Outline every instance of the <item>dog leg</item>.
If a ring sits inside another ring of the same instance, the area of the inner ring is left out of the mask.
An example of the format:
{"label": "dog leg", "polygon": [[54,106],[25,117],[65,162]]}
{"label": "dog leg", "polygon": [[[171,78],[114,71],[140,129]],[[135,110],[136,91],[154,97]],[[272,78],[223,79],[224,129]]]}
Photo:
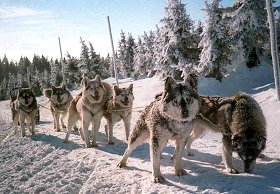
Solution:
{"label": "dog leg", "polygon": [[[117,167],[122,168],[126,166],[126,163],[129,156],[135,148],[136,148],[140,145],[144,143],[147,138],[148,140],[149,134],[150,136],[148,129],[144,130],[144,129],[140,131],[140,130],[137,129],[137,125],[136,123],[136,127],[132,128],[134,129],[132,130],[128,140],[128,146],[123,155],[120,161],[117,165]],[[140,123],[139,121],[138,126]]]}
{"label": "dog leg", "polygon": [[175,174],[179,176],[187,175],[187,172],[183,169],[182,162],[182,153],[185,146],[185,142],[184,138],[179,138],[181,139],[176,139],[175,157],[174,160],[175,158]]}
{"label": "dog leg", "polygon": [[24,137],[25,135],[25,126],[24,121],[25,123],[25,116],[24,118],[23,114],[20,114],[19,118],[20,122],[21,132],[21,136]]}
{"label": "dog leg", "polygon": [[92,123],[92,146],[94,147],[98,147],[97,141],[97,137],[100,126],[102,115],[99,119],[99,115],[95,115],[98,117],[95,117],[91,123]]}
{"label": "dog leg", "polygon": [[125,128],[126,136],[126,140],[128,141],[129,134],[130,128],[130,126],[132,114],[130,113],[131,114],[127,115],[128,116],[123,119],[123,120]]}
{"label": "dog leg", "polygon": [[190,135],[187,141],[186,147],[187,151],[187,153],[189,156],[193,156],[193,154],[191,150],[191,146],[194,141],[195,140],[199,138],[205,133],[205,128],[204,130],[203,126],[199,126],[195,124],[194,125],[194,126]]}
{"label": "dog leg", "polygon": [[107,125],[108,127],[108,144],[112,144],[111,145],[115,144],[113,141],[113,128],[114,126],[113,121],[109,121]]}
{"label": "dog leg", "polygon": [[[63,142],[66,143],[67,143],[71,132],[72,127],[73,127],[79,118],[79,117],[76,116],[70,112],[69,113],[67,123],[67,132],[65,138]],[[84,134],[82,134],[80,133],[81,136],[84,141]],[[80,131],[82,131],[81,129]]]}
{"label": "dog leg", "polygon": [[55,128],[57,132],[58,132],[62,131],[60,129],[60,125],[59,121],[60,113],[56,113],[54,114],[55,116],[55,126],[54,130]]}
{"label": "dog leg", "polygon": [[163,146],[164,148],[163,142],[159,142],[163,140],[160,140],[155,134],[150,140],[150,155],[152,166],[152,171],[153,179],[154,183],[163,183],[165,180],[161,174],[160,169],[160,159]]}
{"label": "dog leg", "polygon": [[36,112],[32,118],[31,117],[30,124],[30,128],[31,126],[30,131],[33,136],[35,133],[35,124],[36,120],[35,122]]}
{"label": "dog leg", "polygon": [[67,113],[65,112],[63,113],[61,113],[60,118],[60,120],[62,128],[66,128],[66,125],[64,123],[64,118],[66,117]]}
{"label": "dog leg", "polygon": [[18,133],[17,132],[19,121],[19,114],[16,114],[13,119],[14,129],[14,134]]}
{"label": "dog leg", "polygon": [[227,172],[228,172],[232,174],[238,174],[239,172],[235,169],[233,168],[232,161],[232,147],[231,138],[226,135],[223,135],[222,142],[223,140],[223,158]]}
{"label": "dog leg", "polygon": [[89,148],[93,146],[90,144],[90,138],[88,132],[88,128],[90,124],[90,121],[83,119],[82,120],[82,129],[80,129],[84,132],[82,132],[84,136],[84,140],[86,144],[86,148],[87,147]]}

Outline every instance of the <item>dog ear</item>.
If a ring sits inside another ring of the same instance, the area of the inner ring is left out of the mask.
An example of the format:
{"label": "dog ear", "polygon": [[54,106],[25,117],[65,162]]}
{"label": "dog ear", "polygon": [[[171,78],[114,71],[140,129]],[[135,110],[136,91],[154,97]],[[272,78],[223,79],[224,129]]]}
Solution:
{"label": "dog ear", "polygon": [[188,84],[196,90],[197,90],[197,84],[198,86],[197,80],[197,76],[195,74],[191,73],[192,74],[189,74],[185,77],[184,82],[186,84]]}
{"label": "dog ear", "polygon": [[62,90],[66,91],[64,90],[66,90],[66,85],[64,83],[62,86]]}
{"label": "dog ear", "polygon": [[121,92],[121,89],[117,86],[115,84],[114,89],[114,91],[117,97]]}
{"label": "dog ear", "polygon": [[133,84],[130,84],[129,87],[129,92],[133,93]]}
{"label": "dog ear", "polygon": [[167,77],[165,80],[165,91],[168,92],[172,90],[173,87],[174,89],[175,81],[172,77]]}
{"label": "dog ear", "polygon": [[236,135],[234,135],[232,139],[232,149],[233,151],[237,151],[241,149],[243,145],[242,138]]}
{"label": "dog ear", "polygon": [[85,88],[88,88],[89,80],[86,76],[82,79],[84,80],[82,81]]}
{"label": "dog ear", "polygon": [[101,78],[98,73],[95,78],[95,80],[97,80],[100,84],[101,82]]}
{"label": "dog ear", "polygon": [[265,149],[266,141],[266,137],[262,137],[264,136],[260,137],[259,137],[257,141],[257,149],[260,150],[264,150]]}

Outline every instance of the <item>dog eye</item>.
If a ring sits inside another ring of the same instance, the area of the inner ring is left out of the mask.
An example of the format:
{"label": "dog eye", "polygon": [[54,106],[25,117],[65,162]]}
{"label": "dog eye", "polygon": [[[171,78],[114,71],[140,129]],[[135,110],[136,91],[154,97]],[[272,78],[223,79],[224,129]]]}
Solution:
{"label": "dog eye", "polygon": [[193,102],[193,99],[191,98],[186,98],[186,102],[190,104],[191,103]]}

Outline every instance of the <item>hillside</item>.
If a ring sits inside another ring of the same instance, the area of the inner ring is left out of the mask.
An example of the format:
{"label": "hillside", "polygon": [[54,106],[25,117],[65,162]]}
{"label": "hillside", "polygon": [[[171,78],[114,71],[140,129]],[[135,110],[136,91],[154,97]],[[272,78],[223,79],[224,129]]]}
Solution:
{"label": "hillside", "polygon": [[[237,91],[245,91],[253,96],[259,103],[266,117],[268,137],[267,147],[264,152],[265,158],[257,160],[257,164],[253,174],[241,173],[237,175],[230,175],[224,171],[221,154],[221,135],[209,132],[202,138],[195,141],[192,147],[195,155],[189,158],[184,151],[183,164],[190,175],[179,177],[174,175],[173,161],[170,160],[174,147],[174,142],[170,141],[164,150],[161,162],[161,171],[166,180],[166,184],[155,184],[151,182],[151,168],[148,144],[144,144],[136,149],[128,160],[128,167],[119,170],[116,165],[127,146],[125,142],[125,134],[122,123],[117,124],[114,129],[114,136],[116,145],[107,145],[104,129],[104,119],[99,132],[99,148],[85,148],[78,134],[73,132],[70,137],[70,142],[66,144],[62,143],[66,131],[54,132],[52,128],[52,118],[50,112],[47,108],[40,107],[41,122],[36,126],[37,134],[31,137],[28,132],[26,137],[22,138],[18,135],[12,135],[11,113],[9,107],[9,101],[0,102],[1,115],[0,140],[0,193],[127,193],[258,193],[272,193],[280,192],[280,162],[279,158],[280,152],[280,125],[279,121],[280,115],[280,102],[276,101],[276,96],[273,81],[271,66],[263,63],[260,68],[250,70],[250,73],[239,70],[233,76],[228,77],[222,84],[211,79],[200,79],[199,92],[205,95],[230,95]],[[163,83],[158,77],[133,81],[135,100],[134,107],[141,107],[133,112],[132,127],[140,115],[138,111],[153,100],[155,94],[161,92],[163,88]],[[242,173],[242,162],[235,154],[234,164]],[[128,86],[132,80],[122,80],[120,86]],[[45,106],[47,100],[39,96],[38,103]],[[78,93],[74,90],[73,94]]]}

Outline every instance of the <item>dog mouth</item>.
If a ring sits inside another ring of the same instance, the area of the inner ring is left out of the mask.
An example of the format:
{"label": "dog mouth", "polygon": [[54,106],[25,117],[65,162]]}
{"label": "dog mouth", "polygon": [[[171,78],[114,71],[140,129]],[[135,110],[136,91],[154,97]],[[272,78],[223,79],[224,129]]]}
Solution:
{"label": "dog mouth", "polygon": [[128,100],[126,101],[121,101],[123,105],[124,104],[126,106],[128,106],[130,102]]}
{"label": "dog mouth", "polygon": [[95,96],[91,95],[92,98],[96,101],[98,101],[100,97],[99,95],[93,95]]}

